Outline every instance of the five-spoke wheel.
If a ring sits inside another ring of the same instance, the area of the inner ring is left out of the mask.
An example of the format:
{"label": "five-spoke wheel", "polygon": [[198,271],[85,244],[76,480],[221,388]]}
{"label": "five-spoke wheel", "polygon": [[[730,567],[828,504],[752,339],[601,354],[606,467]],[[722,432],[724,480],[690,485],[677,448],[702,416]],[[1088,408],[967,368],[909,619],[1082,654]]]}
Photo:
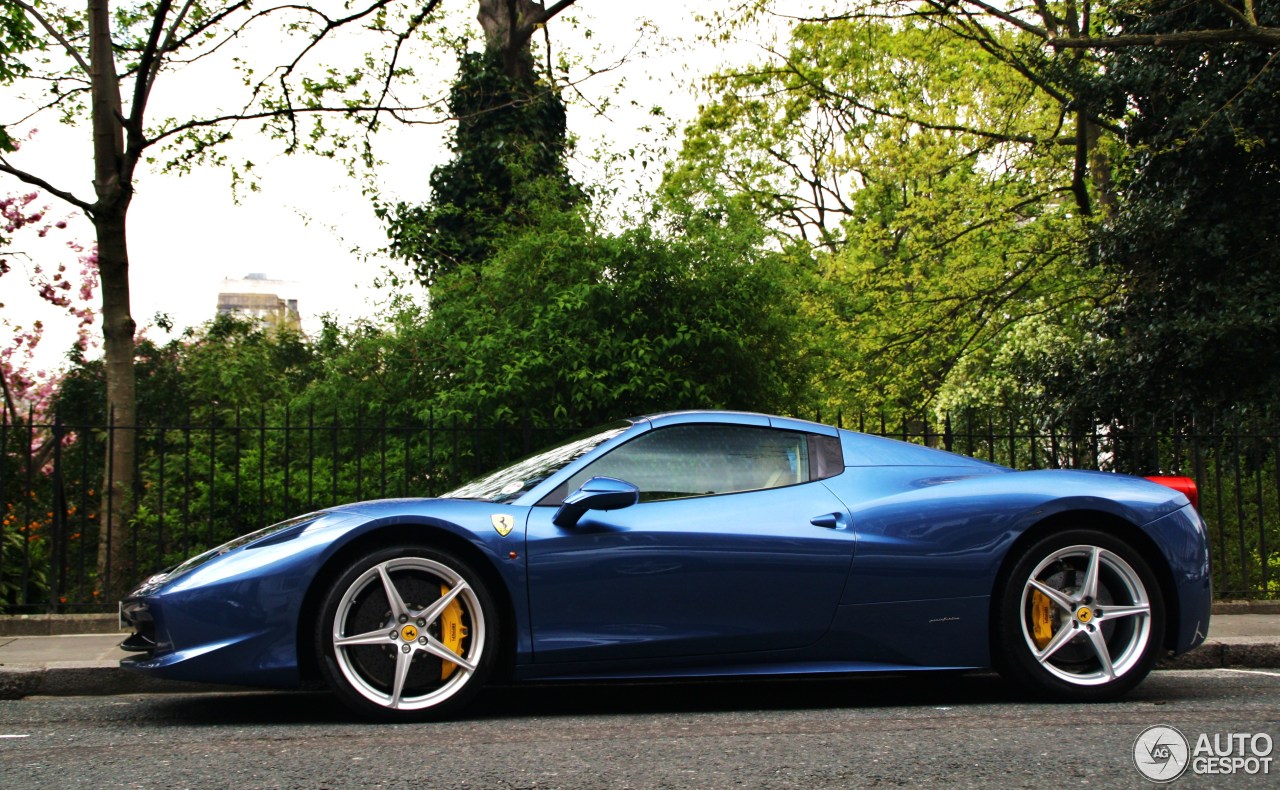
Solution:
{"label": "five-spoke wheel", "polygon": [[415,546],[400,546],[373,552],[352,563],[329,588],[315,636],[322,670],[327,682],[344,702],[362,714],[385,719],[419,719],[455,711],[482,685],[492,665],[497,639],[496,611],[479,577],[461,560],[441,551]]}
{"label": "five-spoke wheel", "polygon": [[1017,683],[1062,700],[1109,700],[1128,691],[1146,676],[1158,656],[1163,641],[1165,612],[1159,586],[1145,561],[1131,546],[1107,534],[1091,530],[1072,530],[1047,537],[1025,551],[1015,565],[997,602],[993,652],[1001,671]]}

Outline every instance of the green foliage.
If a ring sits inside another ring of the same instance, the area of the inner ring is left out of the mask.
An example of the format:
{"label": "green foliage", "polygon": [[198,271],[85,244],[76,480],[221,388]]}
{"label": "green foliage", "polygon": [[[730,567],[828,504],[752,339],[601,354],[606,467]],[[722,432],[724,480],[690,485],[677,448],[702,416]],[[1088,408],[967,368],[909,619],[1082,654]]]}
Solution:
{"label": "green foliage", "polygon": [[28,52],[44,49],[44,41],[35,34],[34,25],[24,9],[16,3],[6,3],[0,9],[0,84],[9,83],[16,79],[29,73],[29,66],[19,57]]}
{"label": "green foliage", "polygon": [[[1081,269],[1085,225],[1071,198],[1072,149],[1059,143],[1063,108],[992,52],[923,19],[848,18],[797,24],[786,52],[761,64],[719,75],[709,84],[717,96],[689,131],[681,158],[668,173],[666,189],[692,197],[723,189],[770,218],[779,230],[812,241],[819,284],[804,303],[811,342],[823,355],[814,386],[827,410],[950,408],[988,403],[994,390],[1017,391],[1021,354],[1004,353],[1002,346],[1046,335],[1067,343],[1084,333],[1099,290],[1098,274]],[[1000,52],[1028,45],[1018,31],[1004,31]]]}
{"label": "green foliage", "polygon": [[496,239],[508,230],[536,225],[551,193],[558,208],[566,209],[581,201],[582,193],[570,180],[564,163],[568,148],[565,107],[556,89],[542,80],[527,85],[504,75],[498,54],[488,52],[462,54],[448,109],[458,120],[452,143],[453,160],[433,169],[430,181],[433,196],[428,204],[419,206],[402,203],[379,212],[388,222],[392,253],[408,262],[421,282],[431,286],[441,276],[482,263],[493,253]]}
{"label": "green foliage", "polygon": [[[189,329],[163,345],[141,335],[137,340],[135,363],[137,371],[139,413],[151,422],[202,421],[238,408],[255,408],[263,404],[288,402],[302,393],[309,382],[319,375],[313,346],[301,333],[285,328],[276,328],[225,314],[199,329]],[[66,423],[105,425],[105,384],[102,359],[86,360],[76,348],[69,359],[71,365],[60,386],[55,406]]]}
{"label": "green foliage", "polygon": [[286,401],[302,392],[309,381],[316,377],[316,353],[305,336],[287,327],[274,327],[225,315],[217,318],[200,334],[189,334],[183,341],[180,371],[176,378],[187,391],[185,401],[192,406],[200,406],[202,398],[226,408],[249,408],[263,404]]}
{"label": "green foliage", "polygon": [[342,342],[350,348],[326,363],[342,368],[363,401],[412,405],[419,420],[431,415],[472,421],[532,419],[538,425],[569,420],[581,425],[641,412],[690,406],[766,407],[786,403],[799,391],[793,328],[798,279],[785,254],[769,248],[768,235],[753,215],[725,202],[668,200],[649,217],[650,225],[606,233],[592,224],[584,193],[567,177],[565,108],[555,90],[539,80],[507,77],[496,52],[463,55],[449,107],[459,119],[453,142],[453,159],[432,172],[432,202],[420,207],[400,205],[386,212],[394,254],[410,263],[415,277],[431,287],[430,310],[401,302],[382,331],[350,332]]}
{"label": "green foliage", "polygon": [[52,520],[43,513],[36,513],[31,517],[33,507],[39,509],[39,504],[20,503],[15,507],[16,498],[9,501],[0,517],[0,609],[0,613],[7,612],[12,605],[25,600],[47,601],[49,555],[47,534]]}
{"label": "green foliage", "polygon": [[670,238],[644,226],[612,235],[586,228],[575,213],[546,213],[541,226],[509,237],[482,269],[439,281],[434,292],[447,291],[427,323],[423,346],[432,352],[428,363],[441,383],[429,404],[441,413],[501,417],[529,415],[542,422],[570,418],[582,425],[655,410],[689,407],[784,408],[796,394],[795,278],[783,254],[765,251],[760,225],[746,215],[731,212],[715,219],[677,217]]}
{"label": "green foliage", "polygon": [[[44,49],[44,41],[35,34],[33,24],[22,7],[12,3],[5,3],[0,9],[0,85],[7,85],[29,73],[30,67],[21,57],[26,52]],[[4,126],[0,126],[0,152],[11,152],[16,150],[15,143]]]}
{"label": "green foliage", "polygon": [[[1280,101],[1280,76],[1273,53],[1252,45],[1237,44],[1210,49],[1141,47],[1118,51],[1109,58],[1103,90],[1116,97],[1112,103],[1131,108],[1126,117],[1128,151],[1120,212],[1098,235],[1098,258],[1123,284],[1123,296],[1105,315],[1098,342],[1070,357],[1049,383],[1056,396],[1080,409],[1109,415],[1133,411],[1211,412],[1226,409],[1261,409],[1274,402],[1280,386]],[[1123,33],[1152,33],[1227,27],[1228,15],[1211,4],[1161,3],[1146,8],[1143,18],[1116,15]],[[1280,6],[1258,4],[1260,24],[1280,23]]]}

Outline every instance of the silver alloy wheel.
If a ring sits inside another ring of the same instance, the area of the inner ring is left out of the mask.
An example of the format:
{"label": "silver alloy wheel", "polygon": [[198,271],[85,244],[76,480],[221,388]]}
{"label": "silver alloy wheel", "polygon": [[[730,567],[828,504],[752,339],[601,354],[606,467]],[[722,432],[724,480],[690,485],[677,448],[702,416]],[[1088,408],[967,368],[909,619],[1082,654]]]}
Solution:
{"label": "silver alloy wheel", "polygon": [[[1118,554],[1102,547],[1090,545],[1071,545],[1045,556],[1029,576],[1021,595],[1022,632],[1034,660],[1053,676],[1076,686],[1101,686],[1123,676],[1141,662],[1151,637],[1151,604],[1148,592],[1138,573]],[[1051,635],[1045,644],[1038,644],[1035,631],[1033,607],[1036,591],[1049,600]]]}
{"label": "silver alloy wheel", "polygon": [[[424,557],[408,556],[381,562],[367,569],[349,585],[337,607],[333,620],[332,639],[336,661],[344,677],[356,692],[377,706],[397,710],[420,710],[439,705],[460,691],[475,673],[485,650],[486,634],[484,614],[475,591],[463,577],[444,564]],[[454,601],[459,604],[466,631],[465,646],[455,653],[440,636],[441,620]],[[432,657],[453,666],[448,676],[429,683],[411,679],[416,663]],[[367,609],[370,601],[385,609],[376,628],[370,630],[368,622],[358,622],[357,609]],[[401,594],[403,589],[424,589],[424,585],[438,589],[438,598],[424,605]],[[348,627],[359,632],[347,634]]]}

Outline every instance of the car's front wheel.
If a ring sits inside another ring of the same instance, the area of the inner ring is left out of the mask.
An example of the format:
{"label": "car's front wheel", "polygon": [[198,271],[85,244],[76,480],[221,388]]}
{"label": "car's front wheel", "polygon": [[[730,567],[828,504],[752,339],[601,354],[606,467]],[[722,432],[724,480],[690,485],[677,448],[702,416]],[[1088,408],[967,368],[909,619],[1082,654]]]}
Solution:
{"label": "car's front wheel", "polygon": [[323,602],[315,636],[323,678],[345,704],[364,716],[385,720],[415,720],[449,715],[466,703],[483,684],[494,663],[499,632],[496,608],[480,577],[465,562],[447,552],[421,546],[397,546],[377,550],[355,560],[332,583]]}
{"label": "car's front wheel", "polygon": [[1113,699],[1132,689],[1150,672],[1161,651],[1166,613],[1162,593],[1152,571],[1139,553],[1121,539],[1095,530],[1079,529],[1053,534],[1037,542],[1021,554],[997,599],[992,650],[1000,671],[1012,681],[1042,695],[1070,701],[1099,701]]}

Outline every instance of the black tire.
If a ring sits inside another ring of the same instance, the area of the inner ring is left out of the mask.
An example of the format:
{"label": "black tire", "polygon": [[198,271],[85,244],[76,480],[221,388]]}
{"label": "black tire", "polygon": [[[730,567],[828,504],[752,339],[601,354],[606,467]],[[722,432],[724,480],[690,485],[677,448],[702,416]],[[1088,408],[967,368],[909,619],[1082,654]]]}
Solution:
{"label": "black tire", "polygon": [[[1133,689],[1151,671],[1162,650],[1167,612],[1157,579],[1141,555],[1123,540],[1097,530],[1073,529],[1042,538],[1022,553],[996,597],[992,638],[992,655],[998,669],[1007,679],[1038,696],[1064,701],[1087,702],[1113,700]],[[1090,566],[1096,568],[1092,592],[1088,588]]]}
{"label": "black tire", "polygon": [[355,560],[334,579],[323,599],[315,629],[315,642],[320,670],[327,685],[349,708],[367,718],[385,721],[415,721],[446,717],[459,711],[484,684],[491,673],[499,648],[498,610],[481,577],[466,562],[446,551],[417,545],[399,545],[373,551]]}

